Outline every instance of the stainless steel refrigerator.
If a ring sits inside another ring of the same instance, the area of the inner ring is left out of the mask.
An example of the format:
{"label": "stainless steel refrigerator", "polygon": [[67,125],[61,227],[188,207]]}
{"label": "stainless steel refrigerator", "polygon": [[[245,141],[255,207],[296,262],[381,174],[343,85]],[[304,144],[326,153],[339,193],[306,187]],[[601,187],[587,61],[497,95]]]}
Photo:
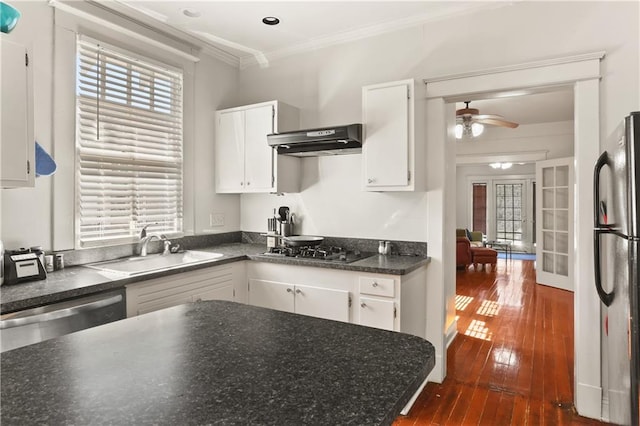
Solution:
{"label": "stainless steel refrigerator", "polygon": [[640,368],[640,334],[639,330],[640,310],[639,264],[640,230],[640,141],[640,112],[633,112],[620,123],[615,132],[607,139],[605,150],[598,159],[594,172],[594,258],[596,290],[606,308],[604,317],[603,360],[607,360],[605,386],[605,398],[608,390],[609,416],[611,423],[637,426],[640,422],[639,406]]}

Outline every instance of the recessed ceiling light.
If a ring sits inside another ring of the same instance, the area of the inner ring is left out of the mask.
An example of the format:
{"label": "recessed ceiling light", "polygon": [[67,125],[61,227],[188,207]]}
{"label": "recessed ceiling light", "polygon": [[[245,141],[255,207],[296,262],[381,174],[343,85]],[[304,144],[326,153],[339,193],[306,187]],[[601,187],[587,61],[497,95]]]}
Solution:
{"label": "recessed ceiling light", "polygon": [[267,25],[275,25],[279,24],[280,20],[276,17],[271,17],[269,16],[262,19],[262,22]]}
{"label": "recessed ceiling light", "polygon": [[198,10],[191,8],[184,8],[186,9],[182,9],[182,13],[186,16],[192,18],[196,18],[201,16],[201,12]]}

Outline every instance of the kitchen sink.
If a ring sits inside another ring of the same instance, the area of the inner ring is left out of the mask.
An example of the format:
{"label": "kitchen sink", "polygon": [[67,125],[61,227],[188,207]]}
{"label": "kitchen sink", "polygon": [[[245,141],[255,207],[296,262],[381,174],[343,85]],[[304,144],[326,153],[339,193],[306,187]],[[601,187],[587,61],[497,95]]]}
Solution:
{"label": "kitchen sink", "polygon": [[209,252],[188,250],[183,252],[165,255],[159,254],[148,255],[143,257],[139,256],[85,265],[87,267],[110,273],[122,275],[131,276],[151,272],[173,269],[186,266],[203,263],[222,257],[224,254]]}

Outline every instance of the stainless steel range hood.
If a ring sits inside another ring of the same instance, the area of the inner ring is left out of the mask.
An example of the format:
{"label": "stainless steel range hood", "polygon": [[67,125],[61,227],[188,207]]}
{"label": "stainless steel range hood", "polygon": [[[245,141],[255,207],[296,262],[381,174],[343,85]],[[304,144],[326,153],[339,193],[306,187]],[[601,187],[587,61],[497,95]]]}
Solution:
{"label": "stainless steel range hood", "polygon": [[277,149],[278,154],[304,157],[328,155],[336,155],[360,153],[362,149],[362,124],[352,124],[339,126],[293,131],[267,135],[269,145]]}

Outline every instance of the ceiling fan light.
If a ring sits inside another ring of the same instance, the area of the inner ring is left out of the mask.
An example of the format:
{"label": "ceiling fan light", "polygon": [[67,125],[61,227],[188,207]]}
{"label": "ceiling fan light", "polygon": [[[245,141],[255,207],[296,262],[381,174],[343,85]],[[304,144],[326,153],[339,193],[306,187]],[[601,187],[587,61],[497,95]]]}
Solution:
{"label": "ceiling fan light", "polygon": [[463,125],[461,124],[456,124],[455,127],[455,136],[457,139],[461,139],[463,134]]}
{"label": "ceiling fan light", "polygon": [[484,127],[482,124],[478,123],[472,123],[471,128],[472,134],[475,138],[476,137],[482,134],[484,129]]}

